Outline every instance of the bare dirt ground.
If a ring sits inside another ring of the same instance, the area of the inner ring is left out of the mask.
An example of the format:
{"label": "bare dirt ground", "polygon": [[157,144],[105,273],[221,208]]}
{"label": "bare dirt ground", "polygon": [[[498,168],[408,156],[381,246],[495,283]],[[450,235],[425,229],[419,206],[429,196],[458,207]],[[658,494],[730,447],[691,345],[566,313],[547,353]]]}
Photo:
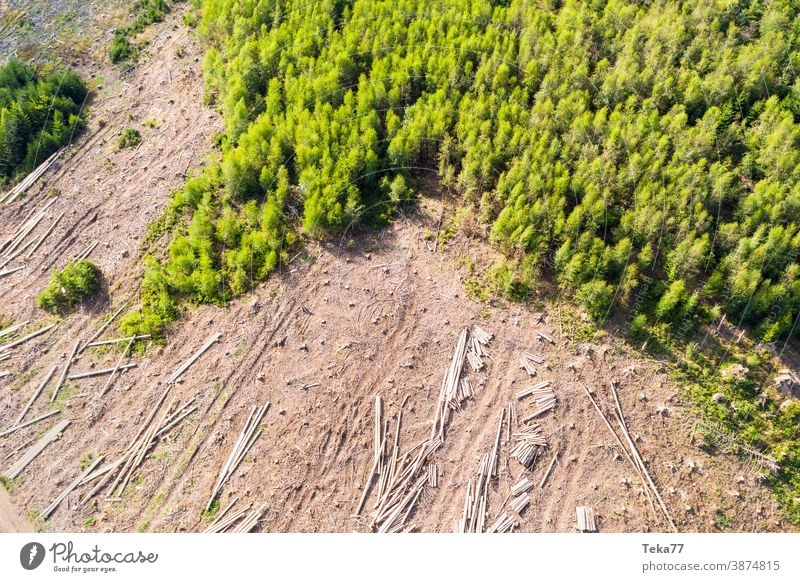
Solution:
{"label": "bare dirt ground", "polygon": [[2,488],[0,488],[0,532],[12,532],[16,533],[33,532],[34,530],[31,524],[25,518],[18,514],[16,508],[12,505],[7,492]]}
{"label": "bare dirt ground", "polygon": [[[260,438],[221,493],[221,507],[237,495],[242,501],[269,504],[258,531],[367,531],[365,518],[353,516],[372,460],[374,397],[383,396],[387,418],[407,399],[401,445],[407,451],[429,434],[441,381],[461,329],[476,324],[494,334],[485,370],[470,373],[476,396],[451,418],[444,446],[434,454],[440,475],[439,488],[426,488],[410,520],[417,532],[448,532],[462,512],[466,483],[493,442],[501,408],[515,401],[514,393],[532,382],[517,363],[522,352],[534,351],[546,357],[539,376],[552,382],[559,403],[540,420],[550,442],[546,460],[558,450],[560,457],[544,487],[535,489],[519,531],[575,532],[575,506],[593,506],[602,532],[667,530],[663,518],[650,508],[641,486],[583,391],[583,384],[608,400],[608,382],[616,377],[628,426],[681,531],[781,531],[789,529],[751,464],[730,455],[707,456],[692,440],[694,422],[662,364],[640,356],[609,335],[578,341],[574,320],[560,319],[558,306],[481,303],[466,296],[460,259],[491,256],[488,246],[461,234],[432,253],[428,233],[436,231],[444,200],[431,198],[381,232],[359,234],[354,244],[311,245],[253,294],[226,307],[193,308],[173,329],[166,344],[133,359],[139,366],[125,373],[103,399],[97,397],[106,377],[70,382],[55,404],[72,424],[10,485],[12,502],[39,529],[61,531],[202,531],[208,523],[201,515],[218,475],[253,405],[271,403]],[[61,194],[53,209],[68,214],[23,271],[0,280],[0,311],[16,320],[49,321],[33,303],[53,267],[61,267],[97,239],[101,244],[92,256],[104,271],[114,308],[134,296],[141,265],[137,255],[139,244],[183,176],[210,151],[210,135],[221,126],[218,116],[200,105],[202,89],[196,44],[184,29],[173,30],[176,15],[154,29],[153,58],[137,67],[120,85],[120,93],[96,100],[91,126],[72,153],[24,202],[0,209],[1,228],[18,223],[33,206],[42,204],[45,189],[56,188]],[[71,494],[46,523],[36,517],[83,469],[89,458],[102,454],[111,461],[125,450],[164,389],[163,381],[216,331],[223,337],[192,366],[172,392],[181,402],[194,396],[199,410],[159,441],[120,498],[107,499],[105,491],[84,506],[79,503],[88,485]],[[62,364],[77,338],[87,338],[112,310],[108,300],[58,322],[55,330],[15,350],[13,359],[1,364],[14,374],[0,381],[0,427],[12,423],[50,366]],[[490,489],[489,521],[504,509],[510,487],[524,472],[503,439],[500,476]],[[12,464],[57,418],[0,438],[0,469]],[[158,119],[137,150],[114,151],[115,136],[133,120]],[[117,352],[87,349],[73,365],[73,371],[114,366]],[[530,476],[537,486],[547,463],[540,462]],[[50,409],[47,392],[31,415]],[[536,339],[539,331],[556,339],[555,346]],[[516,403],[520,419],[531,405]]]}

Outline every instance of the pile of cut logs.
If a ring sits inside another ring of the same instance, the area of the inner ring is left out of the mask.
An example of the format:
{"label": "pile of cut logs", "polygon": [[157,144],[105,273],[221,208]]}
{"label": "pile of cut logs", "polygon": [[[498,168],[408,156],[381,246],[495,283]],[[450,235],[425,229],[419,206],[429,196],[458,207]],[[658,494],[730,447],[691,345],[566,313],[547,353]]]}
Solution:
{"label": "pile of cut logs", "polygon": [[194,396],[181,406],[177,406],[174,397],[158,416],[158,413],[170,392],[173,385],[168,385],[155,404],[147,418],[140,428],[132,443],[118,459],[102,468],[92,472],[82,479],[81,485],[100,479],[93,489],[83,497],[80,504],[85,504],[111,482],[112,478],[116,477],[110,489],[109,498],[120,497],[125,490],[134,474],[142,464],[147,454],[161,438],[190,415],[197,410]]}
{"label": "pile of cut logs", "polygon": [[253,407],[244,426],[226,462],[223,466],[213,489],[206,507],[206,511],[211,510],[215,500],[225,483],[230,477],[247,454],[261,433],[260,424],[270,406],[269,401],[265,405]]}
{"label": "pile of cut logs", "polygon": [[556,405],[556,398],[549,381],[544,381],[540,383],[520,391],[516,393],[516,399],[521,400],[529,396],[533,396],[535,407],[534,412],[523,419],[523,423],[528,422],[533,419],[550,410]]}
{"label": "pile of cut logs", "polygon": [[532,425],[512,434],[516,441],[510,456],[518,461],[529,470],[533,469],[537,460],[541,457],[547,445],[546,437],[542,434],[540,425]]}
{"label": "pile of cut logs", "polygon": [[250,504],[243,508],[228,515],[230,510],[238,500],[237,496],[226,508],[218,513],[213,521],[205,531],[205,533],[221,533],[225,532],[236,533],[249,533],[257,526],[258,522],[262,517],[267,508],[267,504],[263,504],[255,508]]}

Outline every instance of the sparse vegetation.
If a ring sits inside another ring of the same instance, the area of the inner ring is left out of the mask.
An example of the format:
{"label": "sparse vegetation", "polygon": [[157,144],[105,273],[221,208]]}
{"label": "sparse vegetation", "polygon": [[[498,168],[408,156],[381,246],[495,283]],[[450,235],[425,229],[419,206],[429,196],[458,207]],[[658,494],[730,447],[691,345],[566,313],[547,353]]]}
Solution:
{"label": "sparse vegetation", "polygon": [[170,12],[170,6],[163,0],[136,0],[131,9],[131,13],[134,18],[130,24],[115,31],[113,41],[109,51],[109,57],[112,63],[120,63],[125,61],[134,60],[138,57],[141,47],[132,39],[148,26],[154,23],[163,21],[164,17]]}
{"label": "sparse vegetation", "polygon": [[43,309],[54,314],[64,315],[70,312],[78,305],[84,301],[96,295],[101,290],[101,271],[92,261],[88,260],[72,261],[60,271],[53,271],[49,285],[37,296],[37,304]]}
{"label": "sparse vegetation", "polygon": [[118,148],[121,149],[137,147],[142,141],[141,133],[137,129],[131,128],[127,128],[122,133],[118,141]]}

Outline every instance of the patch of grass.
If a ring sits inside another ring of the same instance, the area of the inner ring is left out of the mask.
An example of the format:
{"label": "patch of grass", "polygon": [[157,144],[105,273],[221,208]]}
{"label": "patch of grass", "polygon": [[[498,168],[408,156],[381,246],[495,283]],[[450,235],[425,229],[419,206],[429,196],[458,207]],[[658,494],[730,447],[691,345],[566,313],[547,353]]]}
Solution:
{"label": "patch of grass", "polygon": [[84,301],[96,295],[101,290],[101,271],[92,261],[86,259],[71,262],[60,271],[54,271],[51,276],[51,280],[47,287],[37,296],[37,304],[45,310],[53,314],[64,315],[72,311],[78,305]]}
{"label": "patch of grass", "polygon": [[233,354],[233,358],[237,360],[242,358],[247,352],[249,348],[247,341],[243,341],[238,344],[236,349]]}
{"label": "patch of grass", "polygon": [[715,517],[715,521],[718,527],[723,530],[731,528],[733,524],[734,516],[730,515],[721,509],[716,511]]}
{"label": "patch of grass", "polygon": [[4,488],[11,494],[15,489],[21,482],[19,477],[14,479],[4,475],[0,475],[0,485]]}
{"label": "patch of grass", "polygon": [[123,149],[136,147],[142,143],[141,133],[137,129],[131,128],[127,128],[122,133],[117,143],[118,149]]}
{"label": "patch of grass", "polygon": [[97,521],[97,516],[94,514],[92,514],[88,516],[83,520],[82,525],[84,529],[89,529],[96,525]]}
{"label": "patch of grass", "polygon": [[170,6],[163,0],[137,0],[132,7],[131,12],[134,17],[133,21],[127,26],[117,29],[114,34],[114,39],[109,50],[109,57],[112,63],[117,64],[127,61],[137,60],[142,47],[147,43],[137,44],[132,38],[146,29],[151,24],[163,21],[166,14],[170,12]]}
{"label": "patch of grass", "polygon": [[215,499],[212,503],[209,509],[206,509],[201,512],[201,517],[204,521],[209,522],[213,521],[220,508],[220,504],[219,499]]}

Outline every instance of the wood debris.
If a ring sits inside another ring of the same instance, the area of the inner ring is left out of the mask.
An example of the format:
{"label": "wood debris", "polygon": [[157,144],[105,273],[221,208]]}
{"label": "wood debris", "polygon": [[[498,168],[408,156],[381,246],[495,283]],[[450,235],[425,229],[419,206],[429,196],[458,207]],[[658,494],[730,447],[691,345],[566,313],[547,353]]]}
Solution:
{"label": "wood debris", "polygon": [[[223,466],[205,509],[210,510],[216,498],[227,480],[233,473],[249,451],[261,433],[259,426],[263,418],[270,406],[270,402],[264,405],[253,407],[244,426],[226,462]],[[199,357],[204,350],[195,355]]]}
{"label": "wood debris", "polygon": [[108,319],[78,351],[78,353],[81,353],[95,341],[106,329],[128,306],[129,302],[126,302]]}
{"label": "wood debris", "polygon": [[68,376],[68,380],[76,380],[90,378],[113,373],[138,367],[136,363],[131,363],[109,368],[79,372]]}
{"label": "wood debris", "polygon": [[547,445],[546,438],[542,435],[540,425],[532,425],[516,433],[513,433],[516,443],[511,452],[511,457],[515,459],[528,469],[533,469],[536,462],[539,459]]}
{"label": "wood debris", "polygon": [[55,401],[57,397],[59,391],[66,379],[70,369],[72,363],[75,358],[76,353],[80,345],[80,341],[77,341],[72,351],[66,361],[64,367],[57,383],[52,393],[51,398],[51,403]]}
{"label": "wood debris", "polygon": [[46,520],[58,507],[69,494],[80,485],[89,474],[103,461],[103,457],[101,456],[96,459],[58,496],[40,515],[41,519]]}
{"label": "wood debris", "polygon": [[[18,248],[27,246],[22,244],[36,228],[45,217],[50,206],[56,202],[57,198],[54,198],[39,210],[32,209],[30,214],[23,221],[0,246],[0,258],[8,259],[5,264],[10,261],[9,257],[15,257],[21,254],[16,252]],[[28,245],[32,244],[32,240]]]}
{"label": "wood debris", "polygon": [[12,479],[16,478],[50,443],[57,439],[62,432],[70,425],[70,421],[64,420],[52,428],[15,463],[1,474]]}
{"label": "wood debris", "polygon": [[584,532],[596,532],[597,530],[593,508],[582,506],[577,506],[576,510],[578,526],[579,531]]}
{"label": "wood debris", "polygon": [[586,386],[582,384],[584,391],[587,395],[606,426],[623,452],[626,458],[637,473],[643,485],[643,489],[651,505],[655,509],[653,498],[654,496],[663,514],[673,532],[678,532],[674,522],[635,444],[628,431],[619,401],[614,380],[612,381],[611,388],[616,408],[613,414],[630,449],[626,448],[622,439],[612,425],[609,419],[603,411],[595,398]]}
{"label": "wood debris", "polygon": [[540,341],[544,341],[549,343],[555,345],[555,341],[549,336],[545,334],[538,332],[537,335]]}
{"label": "wood debris", "polygon": [[558,457],[559,453],[556,452],[547,468],[539,485],[539,488],[543,488],[554,467]]}
{"label": "wood debris", "polygon": [[0,331],[0,338],[1,338],[14,333],[29,323],[31,323],[28,320],[12,325]]}
{"label": "wood debris", "polygon": [[506,533],[511,532],[517,523],[515,518],[510,515],[506,512],[503,512],[491,526],[487,529],[487,533]]}
{"label": "wood debris", "polygon": [[17,340],[7,344],[0,346],[0,353],[9,350],[29,341],[34,338],[45,333],[55,327],[55,324],[50,324]]}
{"label": "wood debris", "polygon": [[523,397],[528,396],[533,396],[535,408],[534,412],[523,419],[522,422],[525,423],[541,415],[555,407],[556,401],[555,394],[547,381],[537,385],[517,394],[518,399],[522,393]]}
{"label": "wood debris", "polygon": [[55,410],[46,413],[29,421],[22,423],[18,423],[2,432],[0,432],[0,437],[6,436],[26,427],[39,422],[60,413],[60,410]]}
{"label": "wood debris", "polygon": [[531,497],[528,493],[524,493],[513,500],[510,506],[517,514],[521,515],[530,503]]}
{"label": "wood debris", "polygon": [[520,480],[511,487],[511,495],[518,496],[529,491],[533,488],[534,484],[527,476],[523,476]]}
{"label": "wood debris", "polygon": [[7,204],[13,203],[15,199],[26,192],[59,158],[63,153],[66,148],[60,148],[49,157],[41,164],[16,185],[0,198],[0,202]]}
{"label": "wood debris", "polygon": [[[481,358],[488,355],[484,349],[493,336],[475,325],[470,332],[469,328],[464,328],[458,338],[450,364],[444,376],[431,433],[432,439],[438,434],[439,440],[443,442],[445,437],[445,428],[452,410],[456,410],[465,399],[473,396],[474,392],[469,382],[463,383],[461,378],[465,362],[469,363],[473,371],[478,371],[485,366]],[[480,356],[475,350],[476,345],[480,351]]]}
{"label": "wood debris", "polygon": [[222,335],[221,333],[217,332],[210,337],[207,341],[198,351],[167,378],[166,383],[168,384],[175,383],[191,366],[201,356],[215,343],[221,339]]}
{"label": "wood debris", "polygon": [[544,359],[537,355],[532,353],[524,353],[520,358],[520,367],[526,370],[529,376],[533,377],[537,375],[537,370],[535,365],[540,365],[544,364]]}
{"label": "wood debris", "polygon": [[183,405],[174,410],[174,400],[166,406],[157,421],[153,422],[172,388],[170,384],[162,394],[146,419],[141,425],[139,430],[132,443],[117,460],[89,474],[82,480],[81,485],[100,479],[93,489],[82,498],[81,505],[85,503],[103,489],[115,478],[111,487],[109,497],[119,497],[127,486],[135,472],[142,464],[148,452],[153,448],[160,438],[166,434],[197,409],[192,398]]}

